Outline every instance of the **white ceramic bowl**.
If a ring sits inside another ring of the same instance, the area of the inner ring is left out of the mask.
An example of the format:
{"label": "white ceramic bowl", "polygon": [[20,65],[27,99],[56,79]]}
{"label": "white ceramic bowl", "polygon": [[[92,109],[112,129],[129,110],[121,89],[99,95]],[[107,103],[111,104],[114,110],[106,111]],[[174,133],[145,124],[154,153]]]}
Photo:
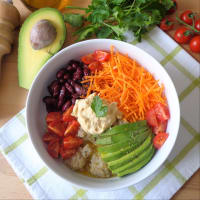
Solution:
{"label": "white ceramic bowl", "polygon": [[[46,165],[58,175],[68,181],[83,188],[91,189],[101,191],[113,190],[123,188],[139,182],[149,176],[159,168],[167,158],[171,152],[177,138],[180,120],[180,111],[178,97],[173,83],[168,74],[162,66],[151,56],[144,51],[135,46],[121,41],[106,39],[94,39],[77,43],[65,48],[52,57],[45,65],[38,74],[33,83],[28,95],[26,109],[26,119],[29,135],[34,146],[37,152]],[[129,175],[121,178],[116,177],[107,179],[99,178],[91,178],[78,173],[68,168],[60,161],[51,158],[47,152],[44,144],[42,140],[42,136],[45,132],[46,126],[45,121],[46,111],[44,103],[43,104],[42,99],[47,93],[47,87],[54,78],[58,69],[67,64],[70,59],[78,59],[82,56],[92,52],[98,49],[105,50],[109,50],[111,44],[115,46],[117,50],[124,54],[128,54],[132,58],[136,59],[141,65],[154,75],[154,77],[164,84],[165,88],[165,93],[168,103],[171,117],[168,123],[167,132],[169,133],[169,137],[160,150],[158,150],[151,161],[144,167],[135,173]]]}

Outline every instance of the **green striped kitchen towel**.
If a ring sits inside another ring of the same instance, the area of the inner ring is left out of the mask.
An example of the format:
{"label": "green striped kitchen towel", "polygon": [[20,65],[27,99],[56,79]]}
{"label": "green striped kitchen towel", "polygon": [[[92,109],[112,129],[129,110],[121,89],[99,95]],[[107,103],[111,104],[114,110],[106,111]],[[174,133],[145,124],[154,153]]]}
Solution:
{"label": "green striped kitchen towel", "polygon": [[178,138],[174,148],[164,165],[152,175],[139,183],[120,190],[108,192],[95,192],[75,187],[58,176],[46,167],[35,151],[28,137],[27,130],[25,126],[25,108],[0,129],[0,145],[2,152],[19,177],[35,199],[85,199],[157,199],[170,199],[175,192],[185,183],[200,166],[200,102],[200,64],[196,61],[170,38],[157,27],[149,33],[141,43],[134,41],[130,42],[130,34],[126,35],[129,42],[143,49],[157,59],[169,73],[175,85],[179,96],[181,109],[181,123]]}

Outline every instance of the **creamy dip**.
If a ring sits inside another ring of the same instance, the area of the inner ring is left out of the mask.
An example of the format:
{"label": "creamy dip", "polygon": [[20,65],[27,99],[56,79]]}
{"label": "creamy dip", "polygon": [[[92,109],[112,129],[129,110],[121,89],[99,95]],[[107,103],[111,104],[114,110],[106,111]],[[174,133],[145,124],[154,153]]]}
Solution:
{"label": "creamy dip", "polygon": [[72,116],[75,116],[80,124],[82,129],[87,133],[90,134],[99,134],[103,133],[106,129],[110,128],[116,121],[117,119],[121,119],[122,117],[122,113],[118,110],[116,101],[110,104],[103,100],[103,104],[107,106],[108,106],[108,111],[105,117],[97,117],[95,113],[92,109],[91,106],[93,99],[96,94],[94,93],[84,99],[78,100],[77,99],[73,109]]}

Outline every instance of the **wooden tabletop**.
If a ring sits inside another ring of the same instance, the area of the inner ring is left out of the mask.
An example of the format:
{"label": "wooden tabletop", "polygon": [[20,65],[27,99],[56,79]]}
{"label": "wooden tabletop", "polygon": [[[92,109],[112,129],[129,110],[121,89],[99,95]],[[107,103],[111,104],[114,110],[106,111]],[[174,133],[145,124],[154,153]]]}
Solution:
{"label": "wooden tabletop", "polygon": [[[23,108],[24,108],[27,94],[27,90],[23,89],[18,86],[17,67],[17,46],[18,30],[16,30],[15,35],[16,40],[15,41],[12,52],[11,54],[4,57],[2,65],[2,71],[0,83],[0,127]],[[1,153],[0,156],[0,199],[33,199],[8,163],[5,159]],[[175,200],[181,200],[185,199],[198,200],[200,199],[200,170],[198,170],[184,185],[174,196],[172,199]],[[178,11],[179,13],[187,9],[190,9],[196,12],[200,11],[200,0],[177,0],[178,4]],[[20,12],[23,20],[30,12],[23,6],[19,0],[14,0],[14,4],[16,5]],[[196,59],[200,62],[200,54],[194,54],[189,51],[188,45],[182,46]],[[75,5],[79,5],[86,6],[89,1],[77,0],[72,2]],[[65,45],[69,45],[72,41],[68,39]],[[172,36],[175,31],[171,31],[169,34]],[[68,29],[68,33],[71,31]]]}

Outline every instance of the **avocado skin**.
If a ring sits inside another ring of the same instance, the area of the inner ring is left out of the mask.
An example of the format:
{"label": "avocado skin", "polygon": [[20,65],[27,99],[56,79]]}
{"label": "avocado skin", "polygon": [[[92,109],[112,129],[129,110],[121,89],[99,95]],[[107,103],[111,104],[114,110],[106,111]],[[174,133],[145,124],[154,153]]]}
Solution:
{"label": "avocado skin", "polygon": [[149,145],[147,149],[146,149],[139,155],[130,162],[118,168],[113,170],[112,172],[115,174],[122,172],[122,171],[130,169],[134,167],[139,163],[144,160],[148,157],[154,152],[154,148],[152,144],[150,146]]}
{"label": "avocado skin", "polygon": [[128,154],[127,154],[119,159],[112,161],[107,163],[109,168],[112,170],[122,166],[123,165],[131,161],[137,156],[139,155],[144,151],[151,145],[151,141],[152,137],[150,134],[146,139],[139,147]]}
{"label": "avocado skin", "polygon": [[118,173],[117,172],[117,176],[120,176],[118,177],[123,176],[137,171],[146,165],[152,158],[154,154],[155,150],[154,147],[153,149],[147,157],[143,160],[137,164],[133,167]]}
{"label": "avocado skin", "polygon": [[[25,21],[22,26],[20,30],[19,36],[18,59],[18,74],[19,86],[24,88],[29,89],[32,83],[32,82],[39,71],[43,66],[49,58],[59,51],[64,43],[66,36],[66,27],[64,21],[63,16],[57,9],[51,8],[42,8],[32,13]],[[39,50],[35,50],[31,47],[30,38],[30,34],[32,27],[39,21],[41,20],[44,19],[48,20],[55,26],[57,34],[56,38],[51,44],[44,48]]]}
{"label": "avocado skin", "polygon": [[144,132],[143,134],[136,136],[135,141],[134,139],[135,145],[133,146],[128,146],[127,148],[127,146],[117,151],[112,153],[108,153],[102,154],[102,159],[106,162],[108,162],[116,160],[125,155],[131,152],[135,149],[142,143],[143,143],[145,139],[146,139],[149,134],[152,134],[148,131]]}

